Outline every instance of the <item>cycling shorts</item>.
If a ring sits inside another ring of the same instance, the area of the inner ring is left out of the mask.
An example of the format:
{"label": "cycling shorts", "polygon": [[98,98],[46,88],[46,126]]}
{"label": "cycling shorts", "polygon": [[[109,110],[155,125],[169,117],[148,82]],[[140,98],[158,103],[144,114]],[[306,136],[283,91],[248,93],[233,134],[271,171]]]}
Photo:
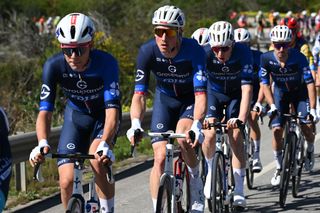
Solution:
{"label": "cycling shorts", "polygon": [[[152,117],[151,124],[151,128],[150,128],[152,132],[165,132],[169,130],[175,130],[177,124],[180,119],[185,118],[193,119],[194,103],[194,94],[189,94],[191,95],[180,97],[171,97],[163,93],[158,90],[156,90],[154,98]],[[164,139],[155,137],[151,141],[152,143],[160,141]]]}
{"label": "cycling shorts", "polygon": [[[64,121],[61,133],[57,152],[63,154],[67,154],[80,153],[87,154],[91,143],[95,139],[100,139],[103,133],[105,120],[105,109],[103,109],[93,113],[89,113],[78,111],[74,109],[67,105],[65,109],[64,117]],[[69,159],[62,159],[58,158],[57,161],[58,166],[66,163],[70,163],[73,161]],[[117,136],[117,134],[113,139],[112,143],[115,144]],[[117,133],[119,129],[118,127]]]}
{"label": "cycling shorts", "polygon": [[[297,91],[285,92],[275,87],[274,90],[274,98],[275,104],[277,108],[279,111],[280,115],[282,114],[289,113],[290,108],[289,106],[291,102],[293,106],[296,111],[296,114],[305,117],[307,117],[310,111],[310,107],[307,89],[300,89],[300,91]],[[284,127],[285,121],[285,119],[281,116],[276,115],[272,122],[272,127],[276,127],[279,126]],[[306,124],[311,122],[304,119],[301,120],[301,122]]]}
{"label": "cycling shorts", "polygon": [[221,121],[224,117],[226,114],[225,119],[228,120],[231,118],[237,118],[239,115],[240,106],[241,98],[241,93],[236,95],[228,96],[228,95],[209,90],[208,93],[208,108],[206,118],[216,118]]}

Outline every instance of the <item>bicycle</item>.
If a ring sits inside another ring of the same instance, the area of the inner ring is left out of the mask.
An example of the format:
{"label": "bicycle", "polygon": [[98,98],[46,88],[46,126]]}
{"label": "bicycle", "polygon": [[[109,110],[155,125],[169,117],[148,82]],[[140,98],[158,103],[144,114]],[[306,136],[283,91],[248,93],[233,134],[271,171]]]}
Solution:
{"label": "bicycle", "polygon": [[231,159],[232,157],[230,146],[227,135],[225,129],[227,125],[220,122],[213,123],[209,123],[208,129],[212,128],[216,128],[216,148],[213,161],[212,168],[211,197],[208,201],[208,207],[210,212],[229,212],[229,208],[231,208],[234,187],[235,185],[232,173]]}
{"label": "bicycle", "polygon": [[[304,162],[304,137],[302,134],[298,120],[306,117],[299,116],[292,113],[290,114],[283,114],[286,120],[284,131],[284,136],[283,140],[284,144],[283,149],[283,154],[282,167],[280,175],[280,186],[279,203],[281,207],[285,206],[288,190],[290,179],[291,177],[292,185],[292,194],[295,199],[298,196],[299,188],[300,187],[301,175]],[[269,126],[270,126],[272,118],[270,119]]]}
{"label": "bicycle", "polygon": [[[84,164],[84,159],[95,159],[95,155],[77,153],[73,154],[66,154],[52,153],[44,154],[42,149],[41,154],[46,158],[66,158],[75,160],[74,161],[73,189],[72,195],[68,202],[66,213],[98,213],[100,209],[99,200],[97,194],[96,194],[94,177],[90,180],[89,185],[89,200],[85,201],[83,191],[82,183],[82,179]],[[35,164],[33,179],[43,183],[44,179],[41,173],[41,164]],[[107,165],[107,180],[110,184],[114,183],[114,178],[112,172],[112,167]]]}
{"label": "bicycle", "polygon": [[[186,134],[173,133],[173,131],[161,132],[150,132],[146,133],[142,132],[138,128],[135,133],[134,139],[141,137],[141,135],[145,135],[151,137],[158,137],[162,138],[167,141],[166,148],[166,154],[164,172],[160,178],[160,183],[158,191],[156,209],[156,213],[169,212],[174,213],[178,212],[179,213],[189,212],[191,208],[190,193],[190,187],[189,182],[190,178],[186,163],[185,162],[182,157],[180,149],[177,154],[178,158],[173,162],[174,154],[174,143],[175,139],[180,138],[186,138]],[[193,132],[189,132],[190,137],[193,142],[195,137]]]}

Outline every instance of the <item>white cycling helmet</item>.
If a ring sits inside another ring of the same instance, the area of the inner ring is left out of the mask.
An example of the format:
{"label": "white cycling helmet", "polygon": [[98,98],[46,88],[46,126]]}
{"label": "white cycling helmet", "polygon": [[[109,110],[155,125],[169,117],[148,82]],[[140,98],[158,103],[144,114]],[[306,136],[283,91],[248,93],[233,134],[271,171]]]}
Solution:
{"label": "white cycling helmet", "polygon": [[203,46],[204,45],[208,44],[209,42],[209,32],[208,28],[200,28],[195,31],[194,32],[191,37],[192,38],[196,40],[197,40],[198,43]]}
{"label": "white cycling helmet", "polygon": [[238,28],[234,30],[234,40],[237,42],[243,42],[247,43],[250,42],[251,37],[249,31],[247,29],[243,28]]}
{"label": "white cycling helmet", "polygon": [[292,38],[292,33],[290,29],[285,25],[277,25],[272,29],[270,33],[270,37],[272,42],[290,42]]}
{"label": "white cycling helmet", "polygon": [[234,43],[234,34],[232,25],[228,22],[224,21],[219,21],[214,23],[210,26],[209,31],[210,40],[209,42],[211,47],[220,46],[229,46]]}
{"label": "white cycling helmet", "polygon": [[155,25],[159,25],[171,27],[176,27],[180,28],[184,27],[185,23],[185,18],[184,14],[181,9],[178,8],[178,7],[166,5],[166,6],[161,7],[154,12],[154,15],[152,19],[152,24]]}
{"label": "white cycling helmet", "polygon": [[56,36],[60,43],[65,44],[78,44],[90,42],[93,38],[95,31],[95,29],[93,21],[87,16],[83,14],[79,13],[71,13],[62,18],[58,24],[56,30]]}

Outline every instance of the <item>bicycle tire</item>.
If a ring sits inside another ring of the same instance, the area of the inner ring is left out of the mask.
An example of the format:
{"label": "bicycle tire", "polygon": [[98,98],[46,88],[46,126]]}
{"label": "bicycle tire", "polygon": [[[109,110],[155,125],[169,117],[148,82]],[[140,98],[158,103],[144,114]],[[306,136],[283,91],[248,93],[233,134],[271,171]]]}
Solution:
{"label": "bicycle tire", "polygon": [[281,174],[280,187],[279,199],[279,203],[282,208],[285,206],[286,198],[287,198],[288,188],[290,180],[292,166],[293,148],[294,146],[295,148],[296,136],[296,135],[292,133],[289,133],[287,136],[285,144],[285,147],[283,157]]}
{"label": "bicycle tire", "polygon": [[295,168],[297,171],[295,175],[293,175],[292,180],[292,194],[294,198],[297,198],[298,196],[299,189],[301,180],[301,176],[304,162],[304,141],[305,143],[303,136],[300,135],[297,145],[296,155],[296,165],[295,163],[296,168]]}
{"label": "bicycle tire", "polygon": [[162,176],[161,177],[158,193],[157,197],[156,212],[156,213],[171,212],[172,204],[171,200],[172,192],[172,188],[171,177],[168,175],[166,174]]}
{"label": "bicycle tire", "polygon": [[225,205],[225,199],[227,195],[227,190],[228,184],[224,183],[224,179],[225,175],[224,173],[225,169],[224,158],[222,153],[216,151],[215,156],[213,162],[212,168],[212,172],[211,193],[211,199],[209,203],[209,208],[210,212],[216,212],[220,213],[225,212],[229,212],[229,208],[228,205]]}
{"label": "bicycle tire", "polygon": [[177,212],[180,213],[185,213],[190,211],[191,209],[191,204],[190,198],[191,200],[190,187],[190,178],[189,173],[187,169],[187,166],[184,162],[183,164],[184,166],[182,171],[183,179],[182,196],[181,200],[179,201],[177,201]]}
{"label": "bicycle tire", "polygon": [[254,180],[253,163],[254,145],[252,141],[248,140],[250,141],[247,141],[247,146],[248,146],[246,150],[246,181],[248,189],[250,189],[250,190],[254,188],[253,185]]}
{"label": "bicycle tire", "polygon": [[66,211],[66,213],[85,213],[85,211],[84,207],[85,201],[83,197],[79,195],[80,196],[74,195],[69,199]]}

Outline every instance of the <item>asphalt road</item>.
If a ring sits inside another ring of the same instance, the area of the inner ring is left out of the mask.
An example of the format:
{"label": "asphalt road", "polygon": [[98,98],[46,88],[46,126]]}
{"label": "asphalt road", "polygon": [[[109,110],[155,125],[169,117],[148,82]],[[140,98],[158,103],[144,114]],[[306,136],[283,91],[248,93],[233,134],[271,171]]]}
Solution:
{"label": "asphalt road", "polygon": [[[302,178],[302,184],[299,198],[293,198],[290,189],[288,195],[285,209],[280,208],[278,201],[279,199],[279,188],[273,187],[270,183],[271,178],[275,169],[275,165],[271,148],[271,132],[265,125],[261,126],[262,131],[261,158],[263,166],[262,172],[256,175],[254,181],[255,189],[249,191],[245,185],[245,191],[247,199],[247,212],[320,212],[320,136],[318,133],[315,148],[315,166],[314,170],[311,174],[304,172]],[[133,213],[152,212],[152,203],[149,192],[149,180],[150,168],[152,165],[152,159],[144,163],[116,176],[116,187],[115,208],[116,212],[126,213],[128,212]],[[29,203],[27,207],[21,207],[4,212],[17,212],[21,213],[40,212],[51,213],[64,212],[61,204],[59,195],[56,195],[42,201],[37,201],[33,203]],[[205,212],[209,212],[207,208]],[[318,123],[318,129],[320,127]]]}

